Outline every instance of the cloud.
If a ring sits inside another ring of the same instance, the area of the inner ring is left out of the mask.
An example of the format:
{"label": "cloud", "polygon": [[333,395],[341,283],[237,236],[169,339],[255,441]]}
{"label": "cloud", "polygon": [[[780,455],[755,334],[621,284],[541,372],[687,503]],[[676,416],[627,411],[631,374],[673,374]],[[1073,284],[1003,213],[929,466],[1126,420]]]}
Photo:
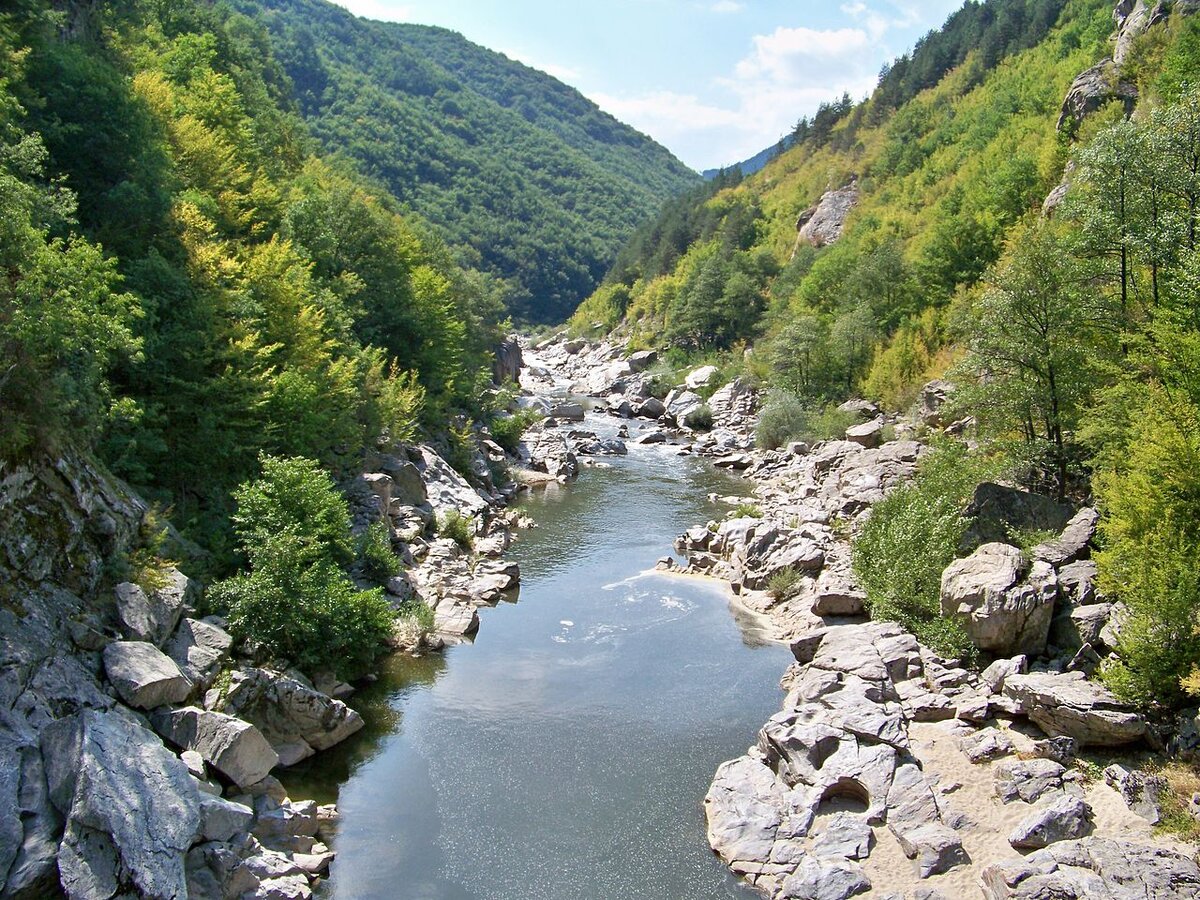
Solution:
{"label": "cloud", "polygon": [[710,6],[710,10],[715,13],[722,14],[729,14],[741,12],[745,8],[744,4],[733,0],[718,0]]}
{"label": "cloud", "polygon": [[391,0],[337,0],[338,4],[346,8],[356,15],[361,17],[383,21],[403,22],[410,21],[416,18],[415,10],[409,6],[397,4]]}
{"label": "cloud", "polygon": [[568,66],[538,60],[531,55],[521,51],[505,49],[497,51],[511,59],[550,75],[555,78],[566,83],[576,85],[583,79],[584,75],[582,70]]}

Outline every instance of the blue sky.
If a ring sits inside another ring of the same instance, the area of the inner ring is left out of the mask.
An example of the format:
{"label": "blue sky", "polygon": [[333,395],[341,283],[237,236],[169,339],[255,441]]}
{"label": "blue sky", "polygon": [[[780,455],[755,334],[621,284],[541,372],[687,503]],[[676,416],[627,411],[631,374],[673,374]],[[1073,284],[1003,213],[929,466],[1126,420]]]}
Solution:
{"label": "blue sky", "polygon": [[469,39],[549,73],[574,86],[610,113],[657,139],[695,169],[711,168],[745,159],[778,140],[803,115],[813,113],[821,101],[837,99],[845,90],[858,100],[872,89],[882,64],[910,48],[923,33],[940,25],[963,0],[717,0],[334,0],[358,14],[377,19],[439,25],[461,32]]}

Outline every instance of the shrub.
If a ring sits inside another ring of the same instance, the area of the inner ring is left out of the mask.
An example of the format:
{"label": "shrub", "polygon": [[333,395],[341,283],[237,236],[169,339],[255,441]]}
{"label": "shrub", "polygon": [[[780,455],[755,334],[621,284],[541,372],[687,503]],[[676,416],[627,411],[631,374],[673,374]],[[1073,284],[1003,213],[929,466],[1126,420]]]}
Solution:
{"label": "shrub", "polygon": [[371,578],[381,582],[400,573],[401,563],[392,546],[391,529],[387,521],[382,519],[373,523],[358,536],[358,556],[367,574]]}
{"label": "shrub", "polygon": [[290,529],[270,540],[260,550],[255,567],[249,573],[215,584],[210,592],[212,602],[227,609],[230,631],[238,638],[256,644],[308,672],[330,669],[343,678],[359,677],[380,656],[393,627],[393,610],[379,589],[358,591],[344,571],[326,557],[311,562],[309,546]]}
{"label": "shrub", "polygon": [[710,407],[706,404],[701,404],[686,415],[684,423],[687,427],[696,430],[707,431],[712,429],[713,425],[713,413]]}
{"label": "shrub", "polygon": [[525,431],[542,418],[542,414],[533,409],[523,409],[512,414],[493,418],[490,424],[490,430],[494,441],[511,454],[517,453],[519,443]]}
{"label": "shrub", "polygon": [[434,625],[434,610],[428,603],[416,596],[400,604],[396,611],[397,618],[412,622],[419,630],[422,635],[432,632]]}
{"label": "shrub", "polygon": [[446,512],[439,523],[438,532],[441,537],[451,539],[463,549],[468,551],[472,549],[474,537],[473,533],[474,520],[454,508]]}
{"label": "shrub", "polygon": [[807,425],[808,411],[795,395],[780,391],[771,391],[761,413],[756,432],[757,444],[764,449],[777,449],[805,430]]}
{"label": "shrub", "polygon": [[392,608],[379,590],[358,591],[341,565],[351,562],[354,548],[347,504],[336,491],[331,478],[312,461],[298,458],[285,459],[263,456],[263,477],[243,485],[235,493],[239,508],[233,518],[239,543],[250,563],[250,571],[214,585],[209,593],[210,603],[227,610],[230,629],[237,639],[259,646],[308,672],[329,668],[347,679],[360,675],[382,653],[393,626]]}
{"label": "shrub", "polygon": [[782,602],[794,594],[801,581],[801,575],[797,570],[790,566],[782,569],[772,575],[768,582],[768,593],[777,602]]}
{"label": "shrub", "polygon": [[760,507],[751,503],[740,503],[733,512],[733,518],[762,518],[762,513]]}
{"label": "shrub", "polygon": [[960,623],[940,617],[940,586],[942,571],[955,559],[959,543],[967,524],[961,513],[976,484],[994,474],[995,465],[970,455],[961,444],[947,444],[937,447],[921,463],[916,478],[876,504],[852,548],[854,570],[867,595],[867,604],[874,620],[896,620],[930,646],[947,656],[971,655],[972,648]]}

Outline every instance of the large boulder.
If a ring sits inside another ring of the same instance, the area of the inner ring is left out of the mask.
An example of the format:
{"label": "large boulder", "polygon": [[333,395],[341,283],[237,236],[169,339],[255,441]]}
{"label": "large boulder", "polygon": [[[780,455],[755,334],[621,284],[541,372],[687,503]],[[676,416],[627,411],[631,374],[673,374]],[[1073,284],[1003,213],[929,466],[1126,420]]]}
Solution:
{"label": "large boulder", "polygon": [[690,414],[704,404],[703,399],[696,394],[689,390],[681,390],[677,389],[670,392],[664,402],[665,408],[665,415],[679,425],[683,425]]}
{"label": "large boulder", "polygon": [[180,749],[197,751],[205,761],[240,787],[245,788],[262,781],[279,762],[279,757],[262,733],[253,725],[230,715],[194,707],[187,707],[179,710],[160,710],[151,715],[152,723],[162,736]]}
{"label": "large boulder", "polygon": [[1093,816],[1091,807],[1082,799],[1072,795],[1065,794],[1049,804],[1030,813],[1017,825],[1008,838],[1010,845],[1018,849],[1039,849],[1059,841],[1077,839],[1085,837],[1091,828]]}
{"label": "large boulder", "polygon": [[1086,680],[1082,673],[1038,673],[1023,675],[1012,675],[1005,679],[1003,694],[1017,703],[1019,709],[1051,737],[1065,735],[1073,738],[1082,746],[1105,746],[1126,744],[1139,740],[1146,733],[1146,722],[1139,714],[1119,701],[1102,685]]}
{"label": "large boulder", "polygon": [[417,449],[414,464],[420,473],[426,488],[427,501],[436,515],[441,516],[453,509],[471,517],[478,516],[491,505],[456,470],[430,447],[422,446]]}
{"label": "large boulder", "polygon": [[257,668],[246,668],[233,672],[224,703],[224,709],[257,727],[279,755],[282,764],[291,765],[335,745],[361,729],[364,723],[360,715],[345,704],[318,691],[309,684],[289,675]]}
{"label": "large boulder", "polygon": [[1139,96],[1137,85],[1122,78],[1119,68],[1112,59],[1106,59],[1081,73],[1072,83],[1064,100],[1057,126],[1060,131],[1069,128],[1077,128],[1087,116],[1114,99],[1122,103],[1127,115],[1132,113]]}
{"label": "large boulder", "polygon": [[229,658],[234,639],[223,629],[214,623],[188,618],[182,622],[166,648],[168,654],[192,682],[205,685],[217,674],[221,667]]}
{"label": "large boulder", "polygon": [[939,380],[935,380],[923,385],[918,402],[918,410],[921,420],[927,425],[933,426],[945,424],[945,408],[953,397],[956,391],[956,386],[949,382]]}
{"label": "large boulder", "polygon": [[69,898],[111,897],[118,894],[183,900],[188,896],[184,856],[201,829],[200,796],[185,765],[163,746],[163,742],[126,712],[89,710],[53,723],[42,732],[41,742],[51,800],[67,823],[57,858],[62,888]]}
{"label": "large boulder", "polygon": [[1057,593],[1057,580],[1052,568],[1044,562],[1029,564],[1019,549],[999,542],[982,545],[969,557],[955,561],[943,572],[941,584],[941,611],[943,616],[959,618],[976,647],[1004,657],[1019,654],[1037,655],[1045,651]]}
{"label": "large boulder", "polygon": [[815,206],[801,213],[797,221],[798,242],[804,242],[818,249],[835,243],[840,239],[846,219],[859,200],[859,191],[857,182],[853,181],[840,189],[826,192]]}
{"label": "large boulder", "polygon": [[630,370],[634,373],[639,373],[643,372],[655,364],[658,360],[658,353],[654,350],[637,351],[630,355],[627,361]]}
{"label": "large boulder", "polygon": [[706,365],[697,368],[688,373],[685,377],[685,385],[690,390],[697,390],[709,386],[718,373],[718,368],[713,365]]}
{"label": "large boulder", "polygon": [[852,442],[869,449],[877,447],[882,443],[883,437],[884,422],[883,418],[879,417],[866,422],[854,425],[846,429],[845,436],[846,440]]}
{"label": "large boulder", "polygon": [[192,691],[192,684],[172,659],[150,643],[138,641],[119,641],[108,644],[102,653],[106,676],[126,703],[136,708],[147,709],[184,702]]}
{"label": "large boulder", "polygon": [[125,636],[134,641],[146,641],[161,647],[172,634],[185,612],[194,606],[198,592],[196,584],[176,569],[170,568],[162,575],[163,583],[148,593],[140,586],[130,582],[119,584],[116,589],[117,611],[122,630]]}
{"label": "large boulder", "polygon": [[962,514],[969,522],[960,544],[960,553],[965,555],[985,543],[1008,542],[1016,531],[1034,532],[1041,531],[1063,532],[1077,511],[1068,504],[1060,503],[1046,496],[995,483],[986,482],[977,486],[972,498]]}
{"label": "large boulder", "polygon": [[983,870],[980,879],[985,900],[1140,900],[1192,900],[1200,895],[1200,866],[1188,857],[1165,849],[1105,838],[1092,837],[1081,840],[1059,842],[1023,857],[991,864]]}
{"label": "large boulder", "polygon": [[1059,537],[1039,545],[1033,549],[1032,554],[1035,558],[1049,563],[1057,569],[1090,556],[1090,545],[1096,533],[1099,521],[1099,515],[1096,510],[1085,507],[1077,512],[1066,525]]}
{"label": "large boulder", "polygon": [[497,386],[509,382],[518,382],[520,377],[520,371],[524,363],[521,347],[516,338],[511,336],[502,340],[496,349],[492,365],[493,381]]}

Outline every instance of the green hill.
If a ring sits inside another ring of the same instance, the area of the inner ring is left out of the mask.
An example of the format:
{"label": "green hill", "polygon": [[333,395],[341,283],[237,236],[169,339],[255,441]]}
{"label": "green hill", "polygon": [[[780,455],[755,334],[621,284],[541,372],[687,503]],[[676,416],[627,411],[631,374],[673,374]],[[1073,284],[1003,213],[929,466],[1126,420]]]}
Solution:
{"label": "green hill", "polygon": [[457,33],[430,27],[363,20],[324,0],[238,0],[239,9],[260,15],[270,30],[310,129],[328,151],[345,155],[430,222],[459,253],[461,261],[505,280],[511,288],[510,307],[516,317],[529,321],[562,321],[594,288],[635,226],[700,178],[662,147],[606,114],[573,89],[547,75],[471,43]]}

